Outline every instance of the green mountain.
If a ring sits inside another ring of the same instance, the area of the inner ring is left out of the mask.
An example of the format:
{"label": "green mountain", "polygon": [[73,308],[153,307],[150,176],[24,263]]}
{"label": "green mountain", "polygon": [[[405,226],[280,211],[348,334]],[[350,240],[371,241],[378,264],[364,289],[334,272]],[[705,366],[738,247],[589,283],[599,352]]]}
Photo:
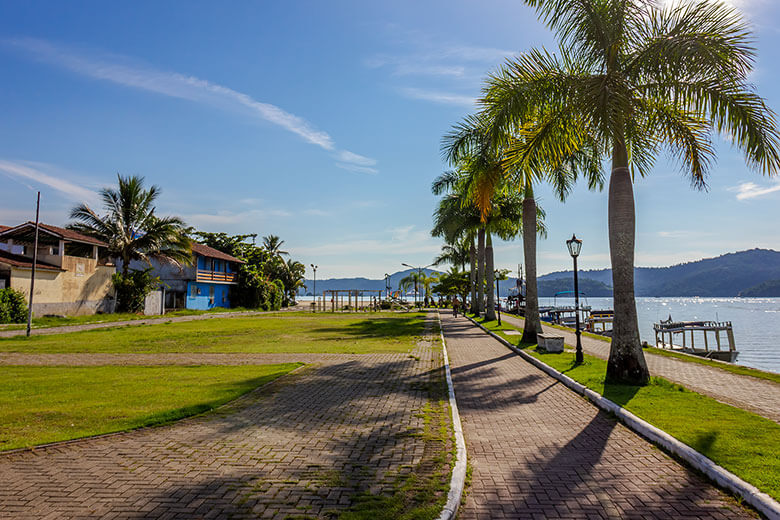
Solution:
{"label": "green mountain", "polygon": [[[725,254],[718,257],[680,264],[668,267],[655,268],[639,267],[635,269],[635,290],[637,296],[694,296],[711,297],[748,296],[744,293],[772,280],[780,280],[780,252],[766,249],[754,249],[745,251]],[[612,283],[610,269],[580,271],[580,279],[589,279],[608,285]],[[572,271],[562,271],[539,276],[539,284],[554,280],[571,279]]]}
{"label": "green mountain", "polygon": [[770,280],[744,290],[739,293],[739,297],[780,297],[780,280]]}

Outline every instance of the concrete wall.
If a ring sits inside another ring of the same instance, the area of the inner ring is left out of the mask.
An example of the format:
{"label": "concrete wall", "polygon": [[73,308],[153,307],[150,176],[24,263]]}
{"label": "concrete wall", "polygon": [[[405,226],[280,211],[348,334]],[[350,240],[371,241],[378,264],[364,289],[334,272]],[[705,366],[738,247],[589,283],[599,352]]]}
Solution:
{"label": "concrete wall", "polygon": [[[35,291],[33,302],[33,311],[35,315],[52,314],[78,315],[93,313],[97,311],[108,312],[113,309],[113,290],[111,278],[116,269],[112,266],[98,265],[97,260],[77,257],[65,256],[62,259],[65,272],[57,272],[36,270]],[[29,302],[30,270],[13,268],[11,272],[10,287],[23,292]]]}
{"label": "concrete wall", "polygon": [[164,314],[163,301],[163,290],[155,290],[146,296],[145,302],[144,313],[147,316]]}

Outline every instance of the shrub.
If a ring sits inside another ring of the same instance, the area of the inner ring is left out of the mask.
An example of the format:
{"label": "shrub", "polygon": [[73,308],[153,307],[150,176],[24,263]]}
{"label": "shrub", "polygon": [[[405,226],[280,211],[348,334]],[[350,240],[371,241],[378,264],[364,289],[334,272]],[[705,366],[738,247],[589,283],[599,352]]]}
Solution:
{"label": "shrub", "polygon": [[276,289],[273,295],[272,304],[272,308],[268,310],[277,310],[281,309],[284,297],[285,291],[283,283],[281,280],[277,279],[272,282]]}
{"label": "shrub", "polygon": [[11,288],[7,288],[0,290],[0,323],[24,323],[28,315],[28,308],[24,294]]}
{"label": "shrub", "polygon": [[120,273],[112,274],[112,282],[116,291],[117,305],[116,312],[139,313],[144,311],[146,296],[155,288],[160,284],[159,278],[150,275],[152,268],[144,270],[130,270],[126,278]]}

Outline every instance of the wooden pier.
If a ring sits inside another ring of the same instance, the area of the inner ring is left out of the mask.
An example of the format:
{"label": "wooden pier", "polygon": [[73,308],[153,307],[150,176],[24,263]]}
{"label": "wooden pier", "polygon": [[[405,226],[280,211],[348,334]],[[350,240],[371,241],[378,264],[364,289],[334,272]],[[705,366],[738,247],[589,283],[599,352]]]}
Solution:
{"label": "wooden pier", "polygon": [[[676,351],[680,351],[711,359],[729,362],[736,361],[738,354],[735,344],[732,326],[731,322],[701,321],[686,321],[674,322],[671,317],[667,320],[663,320],[658,323],[654,324],[656,347]],[[695,344],[697,332],[703,337],[704,348],[697,348]],[[714,335],[716,349],[710,349],[709,332]],[[721,338],[721,332],[725,333],[728,348],[724,348]],[[675,342],[676,336],[681,336],[681,341]],[[690,336],[690,343],[687,342]]]}

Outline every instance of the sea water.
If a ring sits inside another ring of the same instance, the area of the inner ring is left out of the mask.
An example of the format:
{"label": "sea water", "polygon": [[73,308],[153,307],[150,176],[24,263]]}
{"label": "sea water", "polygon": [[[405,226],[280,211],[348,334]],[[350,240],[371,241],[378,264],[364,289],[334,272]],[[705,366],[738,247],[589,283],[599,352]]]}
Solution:
{"label": "sea water", "polygon": [[[737,364],[774,372],[780,373],[780,298],[710,298],[688,297],[638,297],[636,300],[640,338],[653,346],[655,339],[652,325],[671,316],[676,321],[696,321],[700,320],[723,321],[731,321],[733,328],[736,348],[739,352]],[[580,300],[581,305],[589,305],[593,310],[612,309],[612,298],[584,298]],[[556,298],[557,305],[573,305],[573,298]],[[553,305],[554,298],[540,298],[540,306]]]}

